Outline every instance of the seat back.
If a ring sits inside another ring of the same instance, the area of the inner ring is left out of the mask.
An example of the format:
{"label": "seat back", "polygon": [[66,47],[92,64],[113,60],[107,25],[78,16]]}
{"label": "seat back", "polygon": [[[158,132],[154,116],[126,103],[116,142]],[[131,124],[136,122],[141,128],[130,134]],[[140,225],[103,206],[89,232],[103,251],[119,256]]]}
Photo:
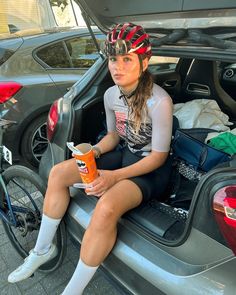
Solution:
{"label": "seat back", "polygon": [[220,84],[216,61],[200,60],[194,60],[191,65],[187,75],[183,84],[182,96],[184,97],[185,102],[195,99],[212,99],[216,101],[223,112],[230,116],[231,120],[236,119],[236,101],[228,94],[225,91]]}

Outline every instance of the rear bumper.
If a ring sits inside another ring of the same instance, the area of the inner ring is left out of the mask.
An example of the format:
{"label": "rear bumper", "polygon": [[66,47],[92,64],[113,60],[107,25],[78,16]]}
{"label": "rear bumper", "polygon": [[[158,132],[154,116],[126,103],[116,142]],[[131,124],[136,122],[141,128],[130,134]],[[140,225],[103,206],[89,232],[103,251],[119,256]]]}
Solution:
{"label": "rear bumper", "polygon": [[[198,252],[197,248],[193,248],[189,249],[189,254],[186,250],[186,245],[182,245],[177,247],[166,247],[137,231],[126,218],[122,218],[119,223],[118,230],[118,238],[114,248],[108,258],[104,261],[103,266],[113,278],[119,282],[126,289],[133,294],[145,294],[192,295],[208,294],[221,295],[224,288],[224,294],[231,295],[235,293],[236,284],[234,281],[234,270],[236,266],[236,258],[231,256],[227,260],[209,265],[206,263],[201,265],[201,259],[199,259],[199,264],[192,264],[180,259],[179,253],[185,252],[186,256],[191,255],[191,250]],[[85,230],[88,226],[96,204],[96,199],[92,197],[88,197],[80,190],[72,199],[65,218],[68,231],[76,241],[81,242]]]}

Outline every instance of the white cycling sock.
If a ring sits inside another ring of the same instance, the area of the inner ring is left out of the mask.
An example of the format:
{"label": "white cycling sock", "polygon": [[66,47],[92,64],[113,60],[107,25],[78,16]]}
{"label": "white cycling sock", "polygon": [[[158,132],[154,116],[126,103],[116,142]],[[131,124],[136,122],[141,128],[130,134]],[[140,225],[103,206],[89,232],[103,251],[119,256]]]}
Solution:
{"label": "white cycling sock", "polygon": [[54,219],[49,217],[44,214],[43,213],[39,233],[37,239],[36,244],[33,251],[40,255],[47,253],[51,245],[53,239],[56,232],[61,219]]}
{"label": "white cycling sock", "polygon": [[80,259],[75,270],[73,275],[66,287],[62,295],[80,295],[84,292],[83,291],[92,278],[96,271],[98,267],[99,266],[94,267],[86,265],[81,259]]}

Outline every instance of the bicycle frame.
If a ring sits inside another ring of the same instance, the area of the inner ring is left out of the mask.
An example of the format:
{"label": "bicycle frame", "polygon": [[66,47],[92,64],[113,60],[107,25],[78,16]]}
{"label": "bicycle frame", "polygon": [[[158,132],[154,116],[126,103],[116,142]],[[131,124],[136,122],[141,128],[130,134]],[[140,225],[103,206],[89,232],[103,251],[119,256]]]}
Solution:
{"label": "bicycle frame", "polygon": [[[12,205],[11,202],[9,193],[3,178],[2,174],[4,170],[3,165],[3,161],[4,157],[2,141],[3,137],[4,127],[6,125],[14,124],[14,122],[12,121],[8,121],[0,120],[1,124],[0,125],[0,186],[1,190],[0,191],[2,195],[0,197],[0,218],[5,222],[11,225],[16,227],[17,225],[17,221],[16,217],[14,213],[27,213],[30,211],[25,208],[23,208],[19,206]],[[28,197],[30,200],[38,216],[39,214],[40,216],[40,211],[39,211],[35,202],[31,196],[24,187],[20,185],[17,181],[13,180],[12,180]],[[9,212],[7,213],[4,212],[4,206],[3,201],[6,200],[7,205]]]}
{"label": "bicycle frame", "polygon": [[[11,204],[10,197],[9,195],[1,173],[0,176],[0,184],[3,190],[3,191],[4,196],[0,198],[2,199],[1,200],[2,204],[5,196],[5,198],[9,209],[10,215],[10,217],[8,217],[6,213],[0,207],[0,218],[4,220],[4,222],[6,222],[15,226],[17,225],[17,222],[15,216],[13,212],[13,209]],[[0,205],[3,207],[3,204]]]}
{"label": "bicycle frame", "polygon": [[[3,194],[0,198],[1,203],[0,206],[0,218],[4,220],[4,222],[6,222],[16,226],[17,222],[15,217],[13,213],[13,209],[12,208],[10,199],[7,188],[3,179],[2,174],[4,170],[3,167],[3,157],[4,159],[3,152],[3,147],[2,143],[3,135],[4,129],[3,131],[4,125],[0,125],[0,180],[1,190],[1,194]],[[10,215],[10,217],[8,217],[6,213],[3,210],[3,201],[5,198],[9,209]],[[9,220],[11,219],[12,221]]]}

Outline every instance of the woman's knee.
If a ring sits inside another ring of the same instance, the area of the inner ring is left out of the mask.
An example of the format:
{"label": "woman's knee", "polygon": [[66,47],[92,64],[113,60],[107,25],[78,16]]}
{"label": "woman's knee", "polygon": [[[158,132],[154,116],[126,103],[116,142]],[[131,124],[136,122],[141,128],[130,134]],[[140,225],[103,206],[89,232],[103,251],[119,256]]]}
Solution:
{"label": "woman's knee", "polygon": [[99,200],[95,209],[91,223],[92,226],[95,227],[96,230],[108,230],[115,227],[117,222],[117,212],[116,212],[114,204],[111,203],[106,200]]}
{"label": "woman's knee", "polygon": [[57,164],[53,166],[49,174],[48,184],[53,183],[55,185],[56,183],[61,184],[63,184],[63,180],[64,180],[66,175],[68,175],[68,171],[69,172],[67,168],[68,166],[64,164],[64,162]]}
{"label": "woman's knee", "polygon": [[52,181],[54,181],[58,178],[60,178],[59,174],[60,174],[59,164],[55,164],[57,165],[54,165],[50,171],[49,176],[49,182]]}

